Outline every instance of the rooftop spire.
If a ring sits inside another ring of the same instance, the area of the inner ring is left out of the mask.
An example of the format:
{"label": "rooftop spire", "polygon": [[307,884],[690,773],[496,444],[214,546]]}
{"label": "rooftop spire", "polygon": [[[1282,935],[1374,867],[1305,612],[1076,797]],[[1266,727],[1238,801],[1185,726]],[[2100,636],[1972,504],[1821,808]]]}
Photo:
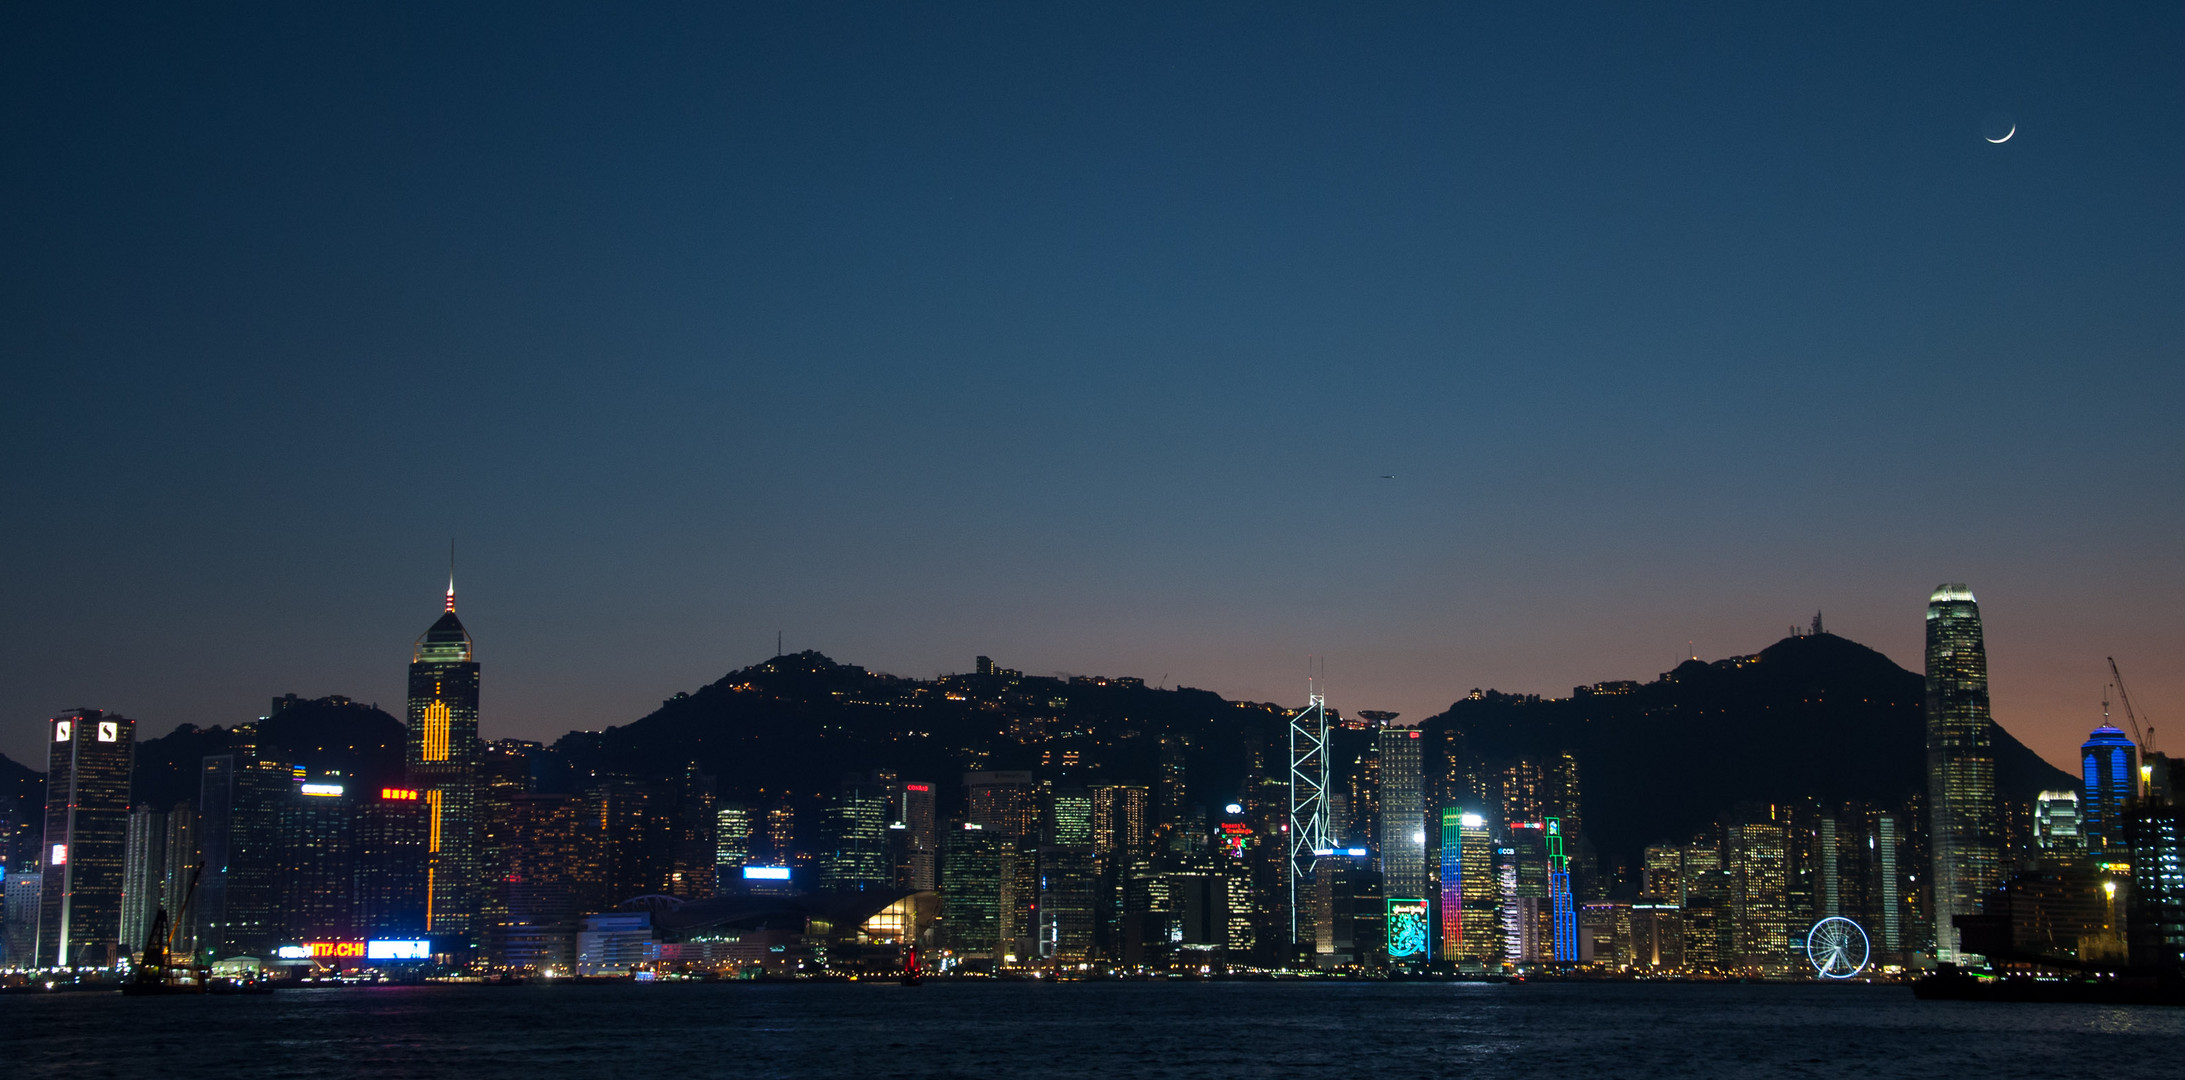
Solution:
{"label": "rooftop spire", "polygon": [[454,578],[455,562],[455,542],[451,537],[450,546],[450,569],[449,582],[446,595],[445,609],[448,613],[456,611]]}

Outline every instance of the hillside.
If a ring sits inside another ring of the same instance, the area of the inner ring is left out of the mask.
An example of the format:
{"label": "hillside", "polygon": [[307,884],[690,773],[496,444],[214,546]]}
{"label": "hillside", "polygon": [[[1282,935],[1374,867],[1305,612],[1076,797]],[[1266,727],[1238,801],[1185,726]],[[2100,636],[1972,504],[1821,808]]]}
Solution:
{"label": "hillside", "polygon": [[717,778],[722,798],[756,799],[762,791],[808,797],[830,790],[846,776],[881,769],[937,782],[945,806],[958,795],[957,774],[974,769],[1038,769],[1061,784],[1152,781],[1162,734],[1184,734],[1190,799],[1205,806],[1230,801],[1243,794],[1247,746],[1280,747],[1283,715],[1271,705],[1231,702],[1203,689],[1152,689],[1135,679],[1061,679],[1017,675],[954,675],[931,681],[896,678],[805,651],[736,671],[692,694],[678,694],[649,715],[627,725],[565,735],[554,747],[576,773],[611,772],[657,776],[678,774],[688,762]]}
{"label": "hillside", "polygon": [[[277,700],[271,715],[253,726],[260,752],[269,760],[304,766],[315,776],[337,771],[363,789],[402,782],[406,729],[401,721],[378,709],[337,695],[314,700],[291,697]],[[203,757],[231,751],[243,736],[241,728],[201,728],[185,723],[164,736],[140,741],[135,749],[134,802],[160,809],[198,797],[199,771]]]}
{"label": "hillside", "polygon": [[[1491,763],[1570,750],[1579,756],[1587,833],[1600,851],[1634,857],[1647,843],[1688,838],[1738,805],[1814,798],[1830,804],[1858,802],[1898,808],[1925,791],[1923,679],[1873,650],[1833,634],[1786,638],[1755,656],[1683,664],[1651,684],[1603,684],[1595,691],[1552,700],[1488,693],[1456,703],[1421,726],[1459,740],[1471,753]],[[1998,792],[2005,800],[2028,800],[2042,788],[2072,787],[2074,781],[1998,727],[1995,733]]]}

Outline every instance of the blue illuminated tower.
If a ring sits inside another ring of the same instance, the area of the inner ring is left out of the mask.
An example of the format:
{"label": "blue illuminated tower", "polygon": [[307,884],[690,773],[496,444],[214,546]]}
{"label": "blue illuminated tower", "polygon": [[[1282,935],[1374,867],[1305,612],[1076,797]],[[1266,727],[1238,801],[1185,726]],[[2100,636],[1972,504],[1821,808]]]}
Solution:
{"label": "blue illuminated tower", "polygon": [[2136,794],[2138,749],[2120,729],[2105,724],[2093,730],[2081,749],[2083,790],[2081,801],[2082,829],[2089,851],[2098,856],[2105,847],[2113,847],[2122,843],[2123,812]]}
{"label": "blue illuminated tower", "polygon": [[1553,953],[1556,962],[1574,962],[1578,960],[1577,921],[1569,883],[1569,860],[1566,856],[1560,818],[1548,817],[1543,820],[1548,860],[1550,894],[1552,899]]}

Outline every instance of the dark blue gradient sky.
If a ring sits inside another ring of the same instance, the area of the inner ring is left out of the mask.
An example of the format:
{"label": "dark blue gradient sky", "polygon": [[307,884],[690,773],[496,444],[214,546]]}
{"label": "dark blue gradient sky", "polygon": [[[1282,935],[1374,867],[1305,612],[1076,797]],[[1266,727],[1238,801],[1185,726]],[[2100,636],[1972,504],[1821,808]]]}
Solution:
{"label": "dark blue gradient sky", "polygon": [[[0,18],[0,354],[5,356],[0,751],[42,766],[37,721],[63,706],[108,706],[165,728],[251,718],[277,693],[346,694],[396,709],[410,642],[436,615],[447,537],[460,538],[462,613],[480,641],[486,735],[539,737],[620,722],[787,644],[909,676],[968,669],[977,652],[1027,671],[1130,674],[1257,699],[1300,700],[1308,655],[1326,656],[1332,704],[1427,715],[1475,686],[1548,693],[1760,647],[1812,616],[1917,670],[1927,591],[1966,580],[1985,603],[1998,719],[2059,761],[2093,724],[2112,653],[2152,713],[2185,716],[2180,404],[2185,395],[2185,9],[1779,5],[1486,11],[1483,6],[523,6],[493,11],[299,5],[103,9],[14,4]],[[2002,109],[2020,124],[2006,145],[1980,139],[1982,117]]]}

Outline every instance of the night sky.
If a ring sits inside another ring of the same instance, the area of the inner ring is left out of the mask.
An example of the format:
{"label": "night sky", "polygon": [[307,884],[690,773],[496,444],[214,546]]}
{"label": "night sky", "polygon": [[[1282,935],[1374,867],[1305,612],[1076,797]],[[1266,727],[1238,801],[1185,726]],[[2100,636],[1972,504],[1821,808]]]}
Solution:
{"label": "night sky", "polygon": [[[787,645],[910,677],[970,669],[977,653],[1028,672],[1125,675],[1298,704],[1310,656],[1325,658],[1331,705],[1429,715],[1476,686],[1548,694],[1763,647],[1812,617],[1918,671],[1925,599],[1938,582],[1967,581],[1984,604],[1998,720],[2059,763],[2095,724],[2112,654],[2147,712],[2185,722],[2185,436],[2185,9],[2172,5],[1585,8],[1231,5],[705,5],[676,7],[184,5],[168,10],[11,4],[0,17],[0,449],[1,752],[43,768],[40,719],[75,705],[114,708],[164,730],[255,718],[274,694],[345,694],[398,712],[411,641],[437,616],[453,536],[461,607],[484,667],[483,735],[542,738],[630,719]],[[1981,137],[1995,112],[2018,124],[2006,144]]]}

